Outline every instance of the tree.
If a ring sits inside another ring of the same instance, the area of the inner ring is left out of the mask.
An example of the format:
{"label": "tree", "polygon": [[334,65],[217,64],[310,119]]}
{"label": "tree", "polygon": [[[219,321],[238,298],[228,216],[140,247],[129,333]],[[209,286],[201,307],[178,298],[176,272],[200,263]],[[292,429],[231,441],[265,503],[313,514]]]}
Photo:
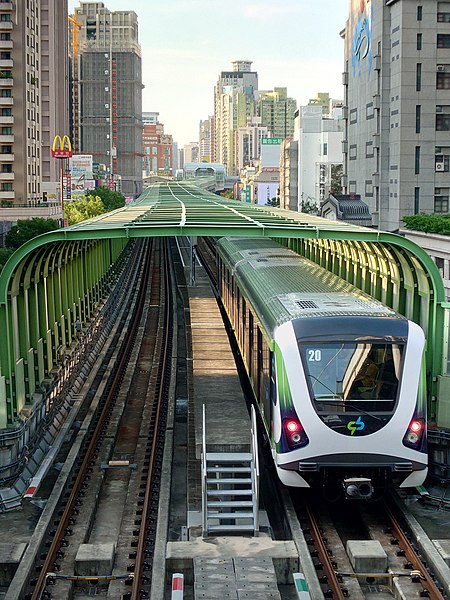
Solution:
{"label": "tree", "polygon": [[0,248],[0,273],[10,256],[13,254],[14,250],[12,249],[4,248]]}
{"label": "tree", "polygon": [[266,205],[267,206],[278,207],[280,206],[280,202],[279,198],[275,197],[272,198],[267,200]]}
{"label": "tree", "polygon": [[5,238],[5,243],[6,247],[15,250],[29,240],[37,236],[47,232],[59,229],[59,225],[57,221],[53,219],[48,219],[36,217],[28,220],[18,220],[17,225],[13,226],[7,234]]}
{"label": "tree", "polygon": [[96,197],[100,198],[105,208],[104,212],[109,212],[125,206],[125,197],[119,192],[109,190],[106,186],[100,186],[95,189],[94,195],[90,190],[86,194],[87,197]]}
{"label": "tree", "polygon": [[341,184],[343,173],[343,164],[332,164],[331,167],[331,194],[338,195],[342,194],[342,182]]}
{"label": "tree", "polygon": [[70,226],[110,211],[106,211],[102,199],[98,196],[75,196],[73,200],[65,205],[65,216],[67,219]]}

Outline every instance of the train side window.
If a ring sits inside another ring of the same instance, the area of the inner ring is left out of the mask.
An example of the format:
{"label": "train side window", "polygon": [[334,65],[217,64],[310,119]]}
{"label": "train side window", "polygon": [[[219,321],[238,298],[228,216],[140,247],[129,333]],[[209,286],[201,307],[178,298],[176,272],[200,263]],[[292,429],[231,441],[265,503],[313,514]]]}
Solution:
{"label": "train side window", "polygon": [[248,322],[249,326],[249,347],[248,360],[247,364],[250,378],[252,379],[252,374],[253,376],[252,369],[253,363],[252,359],[254,351],[254,340],[253,329],[254,319],[253,314],[250,310],[249,314],[249,318]]}

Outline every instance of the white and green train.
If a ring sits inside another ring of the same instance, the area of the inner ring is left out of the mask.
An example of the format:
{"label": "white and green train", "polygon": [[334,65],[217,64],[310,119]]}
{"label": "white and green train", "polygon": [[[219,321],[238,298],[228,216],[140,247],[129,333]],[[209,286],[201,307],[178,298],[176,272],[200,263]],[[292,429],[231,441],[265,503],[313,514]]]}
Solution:
{"label": "white and green train", "polygon": [[270,443],[278,477],[287,486],[323,488],[325,495],[343,493],[349,498],[370,498],[381,494],[390,487],[413,487],[423,484],[427,471],[426,408],[425,374],[423,354],[425,339],[421,328],[327,270],[269,239],[228,237],[220,239],[217,244],[218,284],[222,301],[233,327]]}

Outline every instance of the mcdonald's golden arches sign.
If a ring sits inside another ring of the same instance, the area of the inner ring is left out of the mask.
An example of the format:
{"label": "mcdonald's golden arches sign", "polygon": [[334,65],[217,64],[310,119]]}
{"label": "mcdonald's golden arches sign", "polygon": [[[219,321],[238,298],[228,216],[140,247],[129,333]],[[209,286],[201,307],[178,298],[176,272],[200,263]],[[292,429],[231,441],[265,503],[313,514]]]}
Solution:
{"label": "mcdonald's golden arches sign", "polygon": [[65,135],[61,137],[60,135],[55,135],[52,145],[51,154],[53,158],[60,158],[60,159],[72,157],[72,148],[71,143],[69,137]]}

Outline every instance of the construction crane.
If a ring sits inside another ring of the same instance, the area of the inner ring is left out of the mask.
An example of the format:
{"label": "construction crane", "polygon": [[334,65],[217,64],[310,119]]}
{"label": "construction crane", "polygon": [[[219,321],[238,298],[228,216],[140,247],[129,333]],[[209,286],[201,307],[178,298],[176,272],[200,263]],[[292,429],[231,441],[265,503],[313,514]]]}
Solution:
{"label": "construction crane", "polygon": [[72,140],[74,153],[79,153],[80,149],[80,112],[79,99],[80,95],[79,84],[79,74],[80,70],[79,59],[79,33],[83,24],[77,21],[74,17],[69,15],[68,18],[71,28],[72,67],[72,107],[73,123]]}

